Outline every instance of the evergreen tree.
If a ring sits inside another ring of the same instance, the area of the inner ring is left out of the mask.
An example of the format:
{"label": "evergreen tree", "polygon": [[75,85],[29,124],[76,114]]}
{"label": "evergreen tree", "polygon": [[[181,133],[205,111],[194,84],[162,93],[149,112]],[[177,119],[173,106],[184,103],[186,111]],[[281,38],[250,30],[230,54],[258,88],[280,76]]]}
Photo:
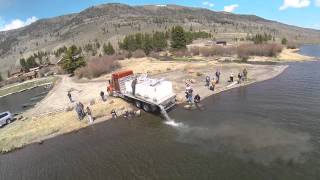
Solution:
{"label": "evergreen tree", "polygon": [[36,61],[34,56],[29,56],[31,57],[27,58],[26,62],[27,66],[28,69],[37,67],[38,65]]}
{"label": "evergreen tree", "polygon": [[63,57],[62,62],[63,60],[62,67],[63,69],[69,73],[72,73],[78,68],[86,65],[86,63],[83,56],[81,55],[81,51],[75,45],[71,45],[73,46],[69,47],[66,53]]}
{"label": "evergreen tree", "polygon": [[182,49],[186,48],[187,41],[185,35],[184,29],[180,26],[176,26],[172,28],[171,35],[171,47],[174,49]]}
{"label": "evergreen tree", "polygon": [[144,36],[144,40],[143,49],[146,55],[147,55],[152,51],[153,47],[152,39],[149,34],[145,34]]}
{"label": "evergreen tree", "polygon": [[283,45],[287,45],[288,41],[286,38],[282,38],[281,44],[282,43]]}
{"label": "evergreen tree", "polygon": [[26,60],[23,58],[21,58],[20,61],[20,65],[24,71],[27,71],[29,69],[27,65]]}
{"label": "evergreen tree", "polygon": [[115,51],[113,47],[109,41],[107,46],[105,43],[103,46],[104,53],[108,55],[112,55],[116,52]]}
{"label": "evergreen tree", "polygon": [[156,51],[161,51],[165,49],[165,47],[166,49],[168,45],[165,33],[161,32],[155,32],[153,35],[153,40],[152,38],[153,44],[153,49]]}

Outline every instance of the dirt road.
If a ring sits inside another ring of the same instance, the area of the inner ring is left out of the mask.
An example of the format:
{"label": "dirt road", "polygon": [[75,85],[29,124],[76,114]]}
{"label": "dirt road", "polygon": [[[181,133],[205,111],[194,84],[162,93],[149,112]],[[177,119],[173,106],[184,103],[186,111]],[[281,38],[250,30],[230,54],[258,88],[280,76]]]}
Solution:
{"label": "dirt road", "polygon": [[[46,98],[37,104],[34,108],[30,110],[25,113],[26,116],[37,116],[43,114],[55,112],[64,111],[68,108],[74,106],[74,103],[81,101],[82,103],[87,104],[93,100],[100,100],[100,91],[106,91],[107,85],[105,81],[92,82],[82,83],[78,83],[74,81],[71,77],[65,75],[61,77],[61,82],[58,83],[47,96]],[[70,102],[67,95],[68,91],[71,91],[72,97],[74,101],[73,103]]]}

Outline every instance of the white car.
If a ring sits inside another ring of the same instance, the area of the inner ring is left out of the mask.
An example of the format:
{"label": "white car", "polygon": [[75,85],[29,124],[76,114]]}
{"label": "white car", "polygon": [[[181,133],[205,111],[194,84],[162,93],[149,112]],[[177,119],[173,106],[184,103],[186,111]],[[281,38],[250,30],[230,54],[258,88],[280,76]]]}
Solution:
{"label": "white car", "polygon": [[6,112],[4,112],[0,113],[0,127],[4,126],[2,125],[10,124],[12,122],[13,118],[12,114],[8,111]]}

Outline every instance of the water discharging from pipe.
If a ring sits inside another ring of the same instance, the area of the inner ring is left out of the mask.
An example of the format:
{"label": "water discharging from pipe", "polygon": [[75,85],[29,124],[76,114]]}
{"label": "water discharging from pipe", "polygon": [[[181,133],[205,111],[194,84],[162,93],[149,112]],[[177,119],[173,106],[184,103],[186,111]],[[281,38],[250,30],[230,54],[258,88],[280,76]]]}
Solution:
{"label": "water discharging from pipe", "polygon": [[160,106],[160,111],[162,115],[165,119],[166,121],[164,123],[171,126],[176,127],[180,127],[184,126],[184,124],[180,122],[175,122],[174,119],[171,119],[163,106],[160,105],[159,108]]}

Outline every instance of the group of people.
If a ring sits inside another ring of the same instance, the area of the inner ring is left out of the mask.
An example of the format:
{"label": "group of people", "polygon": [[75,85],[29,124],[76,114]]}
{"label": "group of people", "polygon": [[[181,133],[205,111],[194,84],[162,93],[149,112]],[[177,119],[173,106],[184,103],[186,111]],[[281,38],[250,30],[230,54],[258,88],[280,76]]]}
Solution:
{"label": "group of people", "polygon": [[220,80],[221,73],[220,70],[217,70],[215,74],[215,77],[210,78],[210,76],[206,76],[206,86],[212,91],[216,90],[215,89],[215,85],[218,84],[219,84]]}
{"label": "group of people", "polygon": [[[238,79],[237,83],[239,84],[244,81],[248,79],[247,78],[248,72],[246,68],[244,68],[241,73],[240,71],[238,74]],[[232,73],[231,72],[229,82],[234,82],[234,74]]]}
{"label": "group of people", "polygon": [[78,116],[79,120],[83,120],[85,117],[86,115],[88,118],[88,120],[91,125],[93,123],[93,119],[92,112],[89,106],[86,107],[86,109],[84,109],[84,105],[80,102],[76,103],[76,105],[75,110]]}
{"label": "group of people", "polygon": [[190,103],[190,104],[194,102],[195,103],[197,104],[200,103],[201,98],[199,94],[196,94],[193,98],[193,88],[189,85],[191,84],[186,83],[185,97],[186,97],[188,103]]}
{"label": "group of people", "polygon": [[[93,118],[94,120],[92,113],[92,112],[89,106],[85,108],[84,109],[84,105],[79,101],[80,102],[76,103],[75,110],[78,116],[79,120],[82,120],[87,116],[89,123],[92,124],[93,122]],[[71,91],[68,91],[67,95],[70,102],[73,103],[74,101],[72,97]],[[105,93],[102,91],[100,92],[100,96],[102,100],[102,101],[106,101]],[[115,115],[112,115],[116,117],[117,117],[116,113],[114,111]]]}

